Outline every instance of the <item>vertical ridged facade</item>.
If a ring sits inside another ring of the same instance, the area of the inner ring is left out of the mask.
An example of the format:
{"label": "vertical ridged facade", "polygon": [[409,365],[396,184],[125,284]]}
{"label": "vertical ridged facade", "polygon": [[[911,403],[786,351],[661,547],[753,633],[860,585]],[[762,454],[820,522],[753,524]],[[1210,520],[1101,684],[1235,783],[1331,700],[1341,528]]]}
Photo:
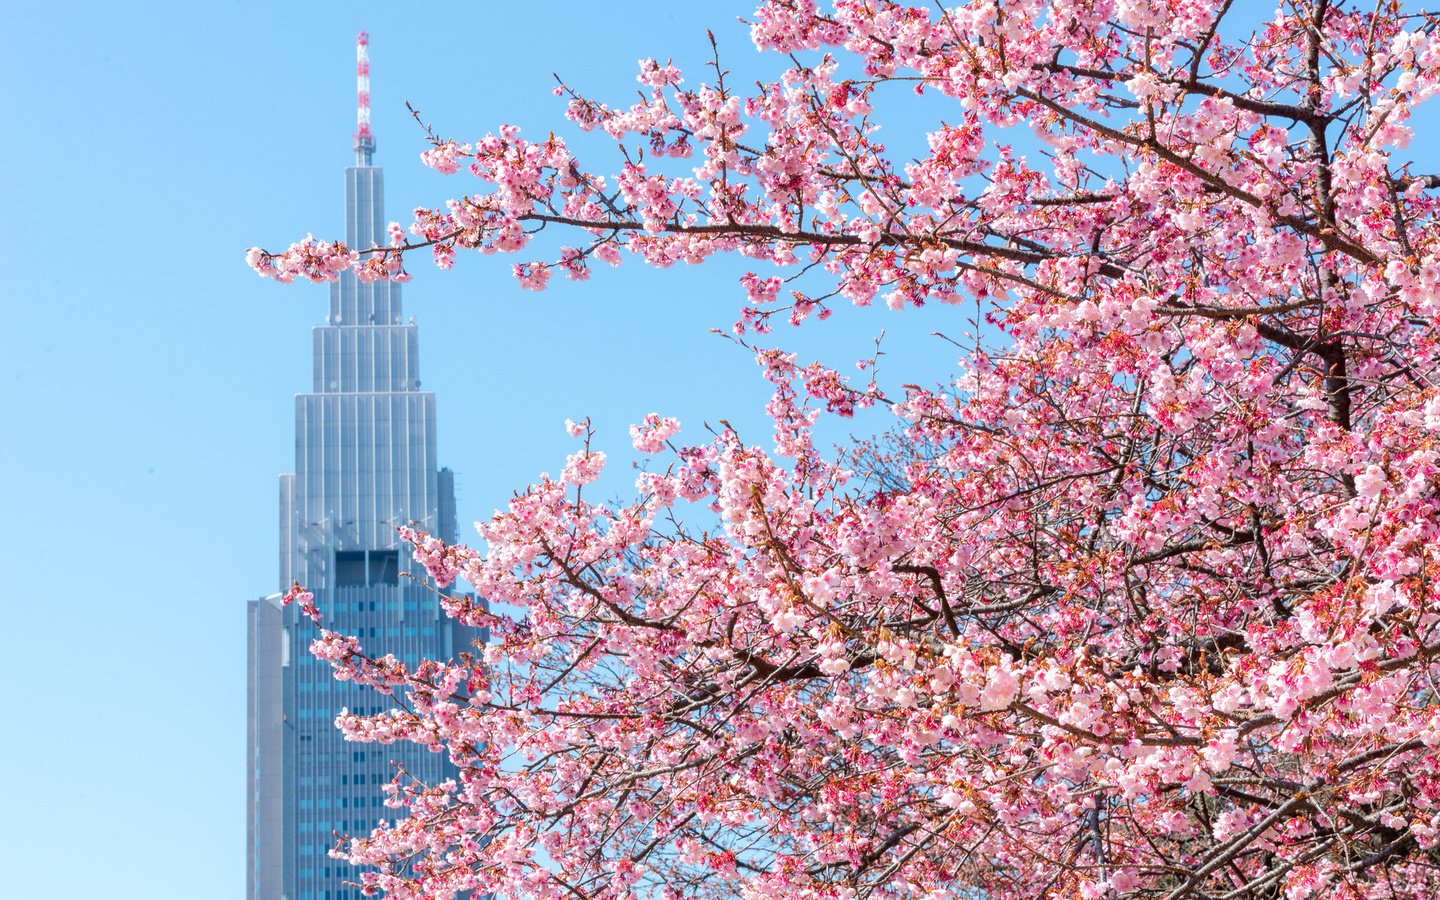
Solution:
{"label": "vertical ridged facade", "polygon": [[[420,391],[417,330],[401,319],[400,285],[388,282],[361,283],[348,272],[330,286],[330,315],[313,332],[313,381],[310,392],[296,395],[296,471],[280,476],[280,590],[296,580],[314,592],[327,628],[359,636],[365,651],[413,662],[423,658],[449,659],[468,648],[477,634],[448,620],[395,532],[407,522],[452,542],[455,538],[454,477],[436,463],[435,394]],[[407,745],[347,744],[333,722],[341,708],[369,714],[388,707],[387,697],[332,679],[330,667],[308,654],[317,629],[293,607],[281,610],[272,596],[250,604],[250,799],[248,896],[254,900],[346,900],[357,897],[358,870],[328,856],[338,833],[367,833],[379,819],[398,815],[381,805],[381,786],[395,776],[394,762],[427,784],[453,774],[444,756]],[[373,141],[357,141],[357,165],[346,169],[346,243],[364,249],[385,242],[382,170],[370,164]]]}

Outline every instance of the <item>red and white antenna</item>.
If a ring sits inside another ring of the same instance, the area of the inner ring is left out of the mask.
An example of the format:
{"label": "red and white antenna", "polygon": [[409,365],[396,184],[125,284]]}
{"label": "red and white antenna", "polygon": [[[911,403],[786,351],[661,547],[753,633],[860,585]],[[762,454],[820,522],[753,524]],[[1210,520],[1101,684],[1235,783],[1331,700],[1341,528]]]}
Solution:
{"label": "red and white antenna", "polygon": [[361,31],[357,37],[357,129],[354,138],[357,165],[371,166],[375,143],[371,130],[370,117],[370,89],[369,76],[368,33]]}

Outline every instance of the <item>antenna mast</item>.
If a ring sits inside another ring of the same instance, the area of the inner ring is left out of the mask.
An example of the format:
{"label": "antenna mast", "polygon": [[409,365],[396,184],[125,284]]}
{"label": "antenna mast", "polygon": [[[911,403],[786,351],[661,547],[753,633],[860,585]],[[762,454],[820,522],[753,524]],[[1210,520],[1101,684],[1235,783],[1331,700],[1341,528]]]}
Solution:
{"label": "antenna mast", "polygon": [[371,166],[375,143],[370,126],[370,94],[368,44],[368,33],[361,31],[357,37],[357,130],[354,136],[354,145],[357,166]]}

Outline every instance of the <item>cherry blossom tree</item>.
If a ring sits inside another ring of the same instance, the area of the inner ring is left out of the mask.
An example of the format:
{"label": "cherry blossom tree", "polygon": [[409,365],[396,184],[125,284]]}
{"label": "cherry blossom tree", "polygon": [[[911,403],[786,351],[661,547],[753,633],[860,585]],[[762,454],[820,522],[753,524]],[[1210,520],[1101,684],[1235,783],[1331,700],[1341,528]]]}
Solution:
{"label": "cherry blossom tree", "polygon": [[[571,127],[606,134],[620,150],[614,171],[590,166],[559,135],[531,141],[509,126],[470,143],[434,137],[423,160],[443,173],[468,171],[479,184],[371,249],[308,239],[283,253],[250,252],[255,269],[276,279],[403,278],[405,258],[427,249],[444,268],[463,250],[524,255],[514,272],[527,288],[633,258],[658,267],[734,253],[751,259],[737,341],[853,303],[954,320],[979,308],[973,344],[933,388],[856,380],[778,349],[751,348],[772,386],[773,439],[749,444],[732,430],[687,444],[674,420],[653,416],[633,429],[635,448],[654,457],[627,503],[598,503],[584,494],[605,463],[583,424],[565,472],[522,490],[469,549],[406,530],[418,559],[443,587],[462,577],[492,606],[449,596],[447,611],[494,634],[475,655],[409,666],[368,656],[356,639],[321,630],[313,652],[396,699],[394,711],[338,721],[354,741],[415,741],[451,755],[461,774],[452,784],[391,783],[395,821],[342,843],[370,895],[449,897],[462,890],[532,898],[713,897],[793,898],[1048,897],[1440,897],[1440,388],[1439,178],[1408,163],[1414,111],[1440,87],[1438,20],[1393,1],[1284,0],[1272,14],[1229,0],[977,0],[946,8],[872,0],[766,0],[752,16],[755,47],[774,53],[775,80],[741,88],[714,58],[693,84],[672,64],[643,60],[639,102],[613,107],[562,87]],[[908,161],[888,153],[873,125],[898,93],[928,110],[926,149]],[[815,420],[870,407],[895,415],[891,437],[830,450],[814,439]],[[570,245],[533,260],[538,227],[570,233]]]}

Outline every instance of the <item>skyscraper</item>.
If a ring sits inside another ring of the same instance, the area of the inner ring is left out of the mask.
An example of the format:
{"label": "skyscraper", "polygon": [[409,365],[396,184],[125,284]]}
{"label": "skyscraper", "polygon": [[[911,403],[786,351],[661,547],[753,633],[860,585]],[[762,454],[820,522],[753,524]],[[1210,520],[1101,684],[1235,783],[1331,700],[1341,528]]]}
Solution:
{"label": "skyscraper", "polygon": [[[396,526],[411,523],[448,541],[456,539],[454,480],[449,470],[436,466],[435,394],[419,390],[417,327],[402,321],[400,285],[385,281],[361,283],[349,271],[330,287],[329,315],[313,331],[313,382],[310,392],[297,394],[295,472],[280,476],[280,590],[297,580],[314,593],[328,628],[359,636],[366,650],[412,662],[422,658],[450,659],[477,635],[445,616],[398,540]],[[393,760],[422,781],[432,782],[452,774],[445,757],[409,745],[347,744],[332,722],[342,708],[367,714],[386,707],[386,699],[372,690],[334,681],[329,666],[308,654],[316,628],[293,607],[280,609],[277,594],[249,604],[249,751],[248,896],[254,900],[347,900],[360,894],[343,882],[357,880],[357,870],[328,856],[338,833],[363,833],[392,811],[381,807],[381,786],[394,775]],[[372,164],[375,145],[369,125],[367,35],[358,37],[359,121],[354,141],[355,165],[346,169],[346,243],[356,249],[386,243],[382,170]],[[421,579],[406,578],[400,573],[414,569]]]}

